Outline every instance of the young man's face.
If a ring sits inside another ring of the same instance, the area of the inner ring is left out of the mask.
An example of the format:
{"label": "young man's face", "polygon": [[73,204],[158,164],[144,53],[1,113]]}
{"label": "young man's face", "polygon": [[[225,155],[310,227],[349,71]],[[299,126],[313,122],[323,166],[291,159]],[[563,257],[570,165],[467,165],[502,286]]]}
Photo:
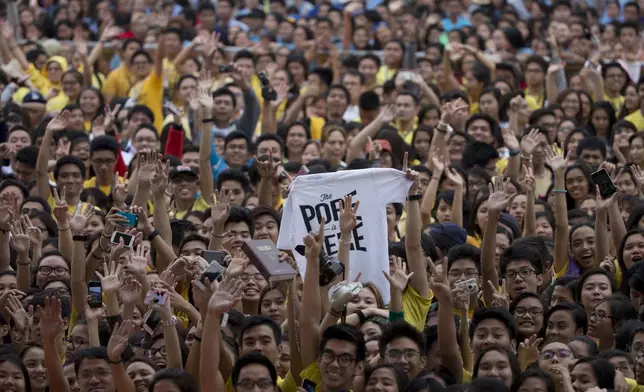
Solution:
{"label": "young man's face", "polygon": [[185,152],[182,156],[181,161],[182,159],[182,165],[190,167],[194,169],[200,168],[199,167],[199,152],[197,151],[192,151],[188,152]]}
{"label": "young man's face", "polygon": [[107,392],[113,392],[115,391],[112,374],[109,364],[104,359],[84,359],[77,372],[78,383],[82,392],[101,389]]}
{"label": "young man's face", "polygon": [[449,266],[448,275],[448,280],[452,289],[454,289],[457,282],[465,281],[471,279],[476,279],[478,285],[480,286],[479,282],[480,278],[479,276],[479,272],[474,261],[470,259],[460,259],[455,261]]}
{"label": "young man's face", "polygon": [[227,164],[232,167],[240,167],[245,164],[248,159],[248,147],[246,141],[242,138],[230,140],[225,146],[224,149],[224,156]]}
{"label": "young man's face", "polygon": [[355,345],[342,340],[330,339],[320,354],[318,361],[324,390],[348,390],[352,383],[354,377],[363,373],[364,367],[364,363],[356,357],[357,349]]}
{"label": "young man's face", "polygon": [[422,355],[419,347],[414,341],[406,337],[403,337],[392,340],[385,348],[385,357],[384,359],[386,363],[395,363],[402,367],[410,378],[414,378],[425,366],[426,362],[426,357]]}
{"label": "young man's face", "polygon": [[400,119],[404,121],[410,121],[414,119],[418,112],[418,107],[414,99],[409,95],[399,95],[396,99],[396,106],[397,114]]}
{"label": "young man's face", "polygon": [[273,330],[269,325],[262,324],[248,329],[245,331],[241,337],[241,354],[243,355],[252,352],[259,352],[268,358],[271,362],[276,363],[281,353],[282,348],[280,344],[277,344]]}
{"label": "young man's face", "polygon": [[530,262],[526,260],[510,261],[506,268],[505,277],[510,298],[516,298],[521,293],[526,292],[537,293],[539,287],[543,282],[543,278],[542,274],[538,274]]}
{"label": "young man's face", "polygon": [[510,348],[512,347],[511,338],[506,326],[500,320],[489,318],[479,323],[476,328],[473,335],[471,344],[474,355],[474,360],[476,360],[482,351],[487,347],[498,344]]}
{"label": "young man's face", "polygon": [[193,176],[189,175],[179,175],[171,180],[171,190],[173,195],[176,199],[183,200],[194,200],[198,189],[198,183],[197,179]]}
{"label": "young man's face", "polygon": [[268,140],[264,140],[257,145],[257,155],[259,156],[272,154],[273,158],[277,158],[281,160],[282,158],[282,154],[281,147],[280,143],[274,140],[266,139]]}
{"label": "young man's face", "polygon": [[271,240],[276,243],[279,233],[279,229],[278,224],[272,216],[268,214],[257,216],[254,221],[255,226],[254,235],[254,239],[258,240],[261,239],[267,239]]}
{"label": "young man's face", "polygon": [[93,169],[97,176],[103,177],[107,177],[115,172],[115,167],[117,159],[113,151],[105,150],[99,150],[101,151],[96,151],[91,154],[91,161]]}
{"label": "young man's face", "polygon": [[582,160],[588,165],[592,168],[597,168],[602,162],[606,158],[602,156],[601,150],[589,149],[586,148],[581,151],[580,158]]}
{"label": "young man's face", "polygon": [[241,248],[242,243],[250,239],[251,239],[250,228],[246,222],[230,222],[225,225],[225,231],[229,231],[232,238],[231,248],[236,250]]}
{"label": "young man's face", "polygon": [[61,167],[58,173],[57,181],[57,185],[60,193],[63,187],[65,187],[67,195],[78,195],[82,191],[84,179],[82,175],[81,170],[77,165],[73,164],[66,164]]}

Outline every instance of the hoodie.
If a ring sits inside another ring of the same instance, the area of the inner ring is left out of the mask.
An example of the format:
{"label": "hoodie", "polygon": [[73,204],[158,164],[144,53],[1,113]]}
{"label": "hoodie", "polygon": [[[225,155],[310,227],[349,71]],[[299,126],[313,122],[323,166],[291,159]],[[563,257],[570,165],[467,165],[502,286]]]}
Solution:
{"label": "hoodie", "polygon": [[57,89],[62,92],[62,82],[53,83],[51,82],[47,73],[47,65],[53,62],[58,63],[62,69],[62,72],[66,72],[68,68],[68,62],[63,56],[52,56],[47,61],[42,70],[38,71],[32,63],[27,71],[34,88],[38,89],[43,96],[47,95],[51,89]]}

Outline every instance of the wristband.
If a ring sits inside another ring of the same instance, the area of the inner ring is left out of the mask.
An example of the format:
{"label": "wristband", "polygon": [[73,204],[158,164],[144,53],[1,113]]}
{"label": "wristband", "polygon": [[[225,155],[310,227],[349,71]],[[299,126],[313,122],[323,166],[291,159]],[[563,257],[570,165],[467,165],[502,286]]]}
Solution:
{"label": "wristband", "polygon": [[329,308],[328,313],[333,316],[338,318],[342,317],[342,311],[339,311],[334,309],[330,307]]}
{"label": "wristband", "polygon": [[519,149],[515,149],[517,150],[509,150],[509,156],[512,157],[520,154],[521,150]]}
{"label": "wristband", "polygon": [[532,160],[532,157],[531,156],[523,155],[522,153],[521,158],[522,159],[530,161]]}
{"label": "wristband", "polygon": [[567,193],[567,190],[563,189],[552,189],[551,193],[565,193],[563,194]]}
{"label": "wristband", "polygon": [[408,201],[418,201],[422,199],[422,195],[421,193],[417,193],[413,195],[409,195],[407,198]]}
{"label": "wristband", "polygon": [[207,124],[205,123],[210,123],[214,122],[214,118],[206,118],[208,119],[204,119],[203,118],[202,123]]}
{"label": "wristband", "polygon": [[109,357],[107,357],[107,361],[111,364],[117,365],[122,363],[122,361],[120,357],[117,361],[115,361],[111,360]]}
{"label": "wristband", "polygon": [[80,235],[73,235],[73,241],[83,241],[83,242],[87,240],[88,236],[87,234],[84,234]]}
{"label": "wristband", "polygon": [[360,310],[359,310],[355,312],[358,316],[359,318],[360,324],[364,324],[367,318],[365,314]]}
{"label": "wristband", "polygon": [[176,316],[172,316],[170,320],[166,321],[161,321],[161,325],[164,327],[173,327],[177,325],[178,321],[177,317]]}
{"label": "wristband", "polygon": [[227,237],[228,233],[217,234],[213,231],[211,231],[211,236],[215,237],[216,238],[223,238]]}
{"label": "wristband", "polygon": [[160,233],[159,231],[155,229],[146,239],[150,242],[152,242],[154,238],[155,238],[160,235]]}
{"label": "wristband", "polygon": [[66,227],[68,228],[61,229],[63,228],[58,228],[59,233],[60,232],[63,232],[69,230],[70,230],[70,226]]}

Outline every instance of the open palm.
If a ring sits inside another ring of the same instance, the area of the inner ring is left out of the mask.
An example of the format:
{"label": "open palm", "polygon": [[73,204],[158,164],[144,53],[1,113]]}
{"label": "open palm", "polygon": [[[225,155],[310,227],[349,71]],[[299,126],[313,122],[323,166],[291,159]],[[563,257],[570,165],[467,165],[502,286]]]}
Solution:
{"label": "open palm", "polygon": [[209,309],[218,313],[224,313],[232,309],[236,302],[241,299],[244,286],[240,280],[236,279],[227,279],[221,283],[210,299],[208,305]]}

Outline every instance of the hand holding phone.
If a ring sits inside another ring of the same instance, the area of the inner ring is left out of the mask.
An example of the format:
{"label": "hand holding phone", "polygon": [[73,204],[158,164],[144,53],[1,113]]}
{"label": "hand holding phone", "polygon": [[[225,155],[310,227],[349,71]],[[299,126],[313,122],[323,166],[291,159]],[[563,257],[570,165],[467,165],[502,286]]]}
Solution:
{"label": "hand holding phone", "polygon": [[89,301],[89,308],[100,308],[103,306],[102,299],[102,287],[100,281],[90,281],[88,284],[88,293],[90,298]]}
{"label": "hand holding phone", "polygon": [[617,188],[613,182],[605,168],[603,168],[591,174],[592,179],[599,188],[600,193],[601,197],[605,200],[609,198],[617,192]]}

